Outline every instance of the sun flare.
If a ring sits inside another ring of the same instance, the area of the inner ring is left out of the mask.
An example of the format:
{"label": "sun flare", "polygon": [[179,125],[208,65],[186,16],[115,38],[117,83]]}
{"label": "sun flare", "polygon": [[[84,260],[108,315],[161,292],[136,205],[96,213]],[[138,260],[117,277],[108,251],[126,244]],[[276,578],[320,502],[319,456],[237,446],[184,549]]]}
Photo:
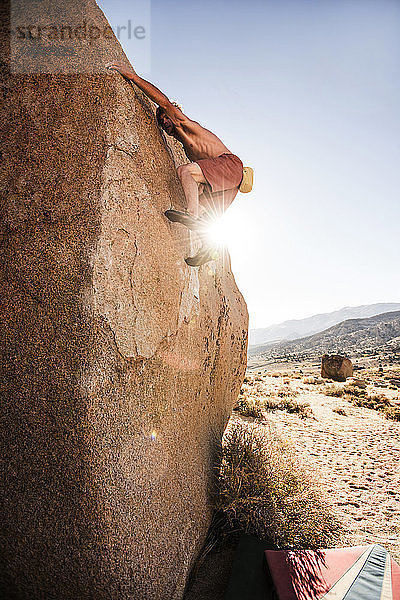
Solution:
{"label": "sun flare", "polygon": [[234,239],[234,233],[232,228],[228,221],[224,217],[220,217],[208,225],[206,233],[208,240],[214,245],[221,247],[226,247],[231,245]]}

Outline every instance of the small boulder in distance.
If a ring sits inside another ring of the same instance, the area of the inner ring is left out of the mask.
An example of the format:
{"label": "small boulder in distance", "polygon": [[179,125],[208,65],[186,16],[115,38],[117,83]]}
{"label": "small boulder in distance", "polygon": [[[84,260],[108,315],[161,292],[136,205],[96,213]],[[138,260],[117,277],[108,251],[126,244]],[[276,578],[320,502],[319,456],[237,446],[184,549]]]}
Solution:
{"label": "small boulder in distance", "polygon": [[350,359],[344,357],[339,355],[332,355],[324,354],[322,357],[321,373],[321,377],[331,379],[335,381],[340,382],[346,381],[347,378],[353,376],[353,365]]}

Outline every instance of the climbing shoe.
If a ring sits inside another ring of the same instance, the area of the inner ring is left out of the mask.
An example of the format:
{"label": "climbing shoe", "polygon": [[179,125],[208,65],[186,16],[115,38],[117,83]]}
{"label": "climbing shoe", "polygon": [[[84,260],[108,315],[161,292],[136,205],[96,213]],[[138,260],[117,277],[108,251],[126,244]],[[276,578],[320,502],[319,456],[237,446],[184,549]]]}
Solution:
{"label": "climbing shoe", "polygon": [[190,266],[195,267],[200,266],[212,260],[215,260],[219,255],[219,250],[215,246],[211,246],[203,245],[202,247],[196,255],[192,257],[186,257],[185,262]]}
{"label": "climbing shoe", "polygon": [[168,209],[164,214],[171,222],[176,222],[180,223],[190,229],[196,231],[201,227],[201,221],[197,218],[191,215],[187,212],[180,211],[172,209]]}

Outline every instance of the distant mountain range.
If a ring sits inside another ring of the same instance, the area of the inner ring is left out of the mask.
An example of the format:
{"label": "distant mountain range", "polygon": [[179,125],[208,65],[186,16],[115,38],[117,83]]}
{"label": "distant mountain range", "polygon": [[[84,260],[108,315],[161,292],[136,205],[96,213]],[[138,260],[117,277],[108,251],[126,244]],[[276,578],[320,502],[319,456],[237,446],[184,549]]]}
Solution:
{"label": "distant mountain range", "polygon": [[249,335],[249,346],[257,346],[269,343],[306,337],[325,330],[337,324],[350,319],[359,319],[366,318],[385,313],[400,310],[400,303],[379,303],[375,304],[356,307],[346,307],[336,311],[328,313],[319,314],[306,318],[298,320],[289,320],[282,323],[264,328],[250,330]]}
{"label": "distant mountain range", "polygon": [[269,359],[275,359],[284,357],[293,358],[306,358],[316,356],[320,356],[325,353],[335,353],[346,354],[350,356],[359,356],[366,352],[370,353],[383,348],[400,356],[400,310],[398,311],[390,312],[363,319],[348,319],[321,332],[299,339],[258,346],[254,346],[249,349],[249,357],[253,357]]}

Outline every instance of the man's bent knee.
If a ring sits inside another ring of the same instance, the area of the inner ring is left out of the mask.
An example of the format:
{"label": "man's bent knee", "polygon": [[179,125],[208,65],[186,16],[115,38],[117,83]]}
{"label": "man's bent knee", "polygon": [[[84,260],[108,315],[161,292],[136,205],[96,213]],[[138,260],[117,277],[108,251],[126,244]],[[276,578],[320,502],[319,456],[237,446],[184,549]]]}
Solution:
{"label": "man's bent knee", "polygon": [[182,165],[178,166],[176,170],[177,170],[177,174],[179,178],[181,178],[183,173],[184,173],[185,169],[185,166],[187,165]]}
{"label": "man's bent knee", "polygon": [[177,169],[177,173],[180,179],[186,176],[191,176],[196,182],[201,183],[205,183],[206,181],[199,165],[195,163],[191,163],[180,165]]}

